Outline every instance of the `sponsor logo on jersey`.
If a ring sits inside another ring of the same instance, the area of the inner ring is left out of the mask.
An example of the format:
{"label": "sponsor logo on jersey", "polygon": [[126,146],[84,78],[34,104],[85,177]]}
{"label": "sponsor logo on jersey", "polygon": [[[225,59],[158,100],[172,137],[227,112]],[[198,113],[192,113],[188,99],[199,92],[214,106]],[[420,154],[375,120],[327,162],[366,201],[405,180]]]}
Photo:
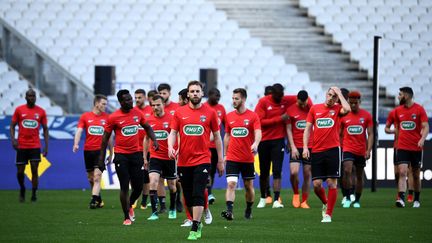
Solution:
{"label": "sponsor logo on jersey", "polygon": [[330,118],[321,118],[317,119],[316,123],[318,128],[330,128],[334,126],[334,120]]}
{"label": "sponsor logo on jersey", "polygon": [[241,127],[236,127],[231,130],[231,136],[236,137],[244,137],[248,136],[249,132],[247,128]]}
{"label": "sponsor logo on jersey", "polygon": [[138,116],[133,116],[133,118],[134,122],[138,122],[139,120]]}
{"label": "sponsor logo on jersey", "polygon": [[414,130],[416,127],[416,123],[412,121],[403,121],[400,126],[402,130]]}
{"label": "sponsor logo on jersey", "polygon": [[165,128],[165,129],[169,127],[169,123],[167,122],[163,122],[163,128]]}
{"label": "sponsor logo on jersey", "polygon": [[364,118],[360,118],[359,122],[360,120],[360,124],[361,122],[362,124],[366,121],[365,120]]}
{"label": "sponsor logo on jersey", "polygon": [[102,126],[103,124],[103,127],[106,123],[106,120],[104,119],[101,119],[100,121]]}
{"label": "sponsor logo on jersey", "polygon": [[22,121],[22,125],[25,129],[26,128],[34,129],[38,127],[38,122],[36,120],[26,119]]}
{"label": "sponsor logo on jersey", "polygon": [[205,115],[201,115],[200,117],[200,121],[203,122],[207,121],[206,120],[206,116]]}
{"label": "sponsor logo on jersey", "polygon": [[218,110],[217,113],[218,117],[221,117],[222,116],[222,112]]}
{"label": "sponsor logo on jersey", "polygon": [[416,114],[412,114],[411,116],[413,120],[414,119],[415,121],[416,117]]}
{"label": "sponsor logo on jersey", "polygon": [[129,125],[131,126],[126,126],[121,129],[121,132],[123,136],[133,136],[137,134],[138,132],[138,126],[136,125]]}
{"label": "sponsor logo on jersey", "polygon": [[249,120],[248,119],[244,119],[244,125],[248,126],[249,124]]}
{"label": "sponsor logo on jersey", "polygon": [[175,112],[175,110],[171,110],[170,113],[170,114],[174,116]]}
{"label": "sponsor logo on jersey", "polygon": [[306,120],[300,120],[296,122],[295,125],[297,129],[304,130],[306,127]]}
{"label": "sponsor logo on jersey", "polygon": [[330,110],[329,112],[331,116],[334,116],[335,115],[335,111],[334,110]]}
{"label": "sponsor logo on jersey", "polygon": [[183,127],[183,131],[186,135],[193,136],[199,136],[203,135],[204,131],[204,130],[203,126],[196,124],[189,124]]}
{"label": "sponsor logo on jersey", "polygon": [[169,134],[168,133],[167,131],[163,130],[158,130],[154,131],[155,136],[157,140],[165,140],[167,139]]}
{"label": "sponsor logo on jersey", "polygon": [[104,131],[104,127],[100,126],[89,126],[88,129],[88,133],[91,135],[103,135]]}
{"label": "sponsor logo on jersey", "polygon": [[350,125],[352,126],[348,126],[347,129],[348,134],[353,135],[358,135],[363,133],[363,127],[359,125]]}
{"label": "sponsor logo on jersey", "polygon": [[38,113],[35,113],[35,119],[39,119],[40,117]]}

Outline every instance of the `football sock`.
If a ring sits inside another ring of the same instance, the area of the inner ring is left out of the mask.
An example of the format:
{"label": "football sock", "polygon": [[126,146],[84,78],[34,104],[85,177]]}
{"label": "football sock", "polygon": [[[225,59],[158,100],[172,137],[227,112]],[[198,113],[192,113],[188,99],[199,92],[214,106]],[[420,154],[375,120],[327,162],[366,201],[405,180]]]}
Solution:
{"label": "football sock", "polygon": [[147,203],[148,194],[142,194],[142,198],[141,205],[145,206]]}
{"label": "football sock", "polygon": [[232,201],[226,201],[227,210],[232,212],[233,210],[233,206],[234,202]]}
{"label": "football sock", "polygon": [[278,191],[274,191],[274,201],[275,201],[279,200],[280,192]]}
{"label": "football sock", "polygon": [[36,194],[37,188],[32,188],[32,196],[35,196]]}
{"label": "football sock", "polygon": [[17,173],[17,179],[21,189],[25,190],[24,179],[24,173]]}
{"label": "football sock", "polygon": [[414,201],[420,201],[420,192],[414,192]]}
{"label": "football sock", "polygon": [[95,195],[92,195],[92,200],[96,202],[97,201],[98,201],[99,196]]}
{"label": "football sock", "polygon": [[252,206],[254,202],[246,202],[247,209],[251,209]]}
{"label": "football sock", "polygon": [[207,188],[204,192],[204,209],[206,210],[207,209],[209,204],[208,203],[208,193]]}
{"label": "football sock", "polygon": [[212,187],[210,186],[207,187],[208,194],[212,194]]}
{"label": "football sock", "polygon": [[187,218],[187,219],[192,220],[192,217],[186,202],[186,199],[183,195],[183,202],[185,210],[185,211]]}
{"label": "football sock", "polygon": [[151,204],[152,212],[153,213],[157,211],[157,190],[150,190],[149,194],[150,196],[150,200]]}
{"label": "football sock", "polygon": [[308,194],[310,193],[304,192],[302,194],[302,202],[303,202],[307,201],[308,197]]}
{"label": "football sock", "polygon": [[175,210],[176,202],[176,193],[174,192],[175,193],[170,193],[170,210]]}
{"label": "football sock", "polygon": [[360,201],[361,193],[355,193],[355,202],[359,202]]}
{"label": "football sock", "polygon": [[260,190],[261,198],[266,198],[267,193],[267,189],[265,183],[266,179],[265,181],[265,178],[261,178],[261,176],[259,180],[260,184],[259,182],[260,186]]}
{"label": "football sock", "polygon": [[299,194],[298,189],[298,179],[297,181],[296,176],[292,175],[290,176],[290,180],[292,187],[294,195],[295,194]]}
{"label": "football sock", "polygon": [[319,198],[323,204],[327,204],[327,200],[324,188],[322,187],[320,188],[314,188],[314,191],[315,193]]}
{"label": "football sock", "polygon": [[403,201],[405,201],[405,192],[399,192],[399,198]]}
{"label": "football sock", "polygon": [[331,216],[337,199],[337,188],[329,188],[328,193],[328,205],[326,213],[327,214]]}
{"label": "football sock", "polygon": [[158,199],[159,197],[160,208],[166,208],[166,205],[165,196],[159,196]]}
{"label": "football sock", "polygon": [[415,190],[408,190],[408,194],[411,195],[413,195],[414,191]]}
{"label": "football sock", "polygon": [[193,220],[192,227],[191,231],[195,231],[196,233],[198,231],[198,227],[200,223],[199,221]]}

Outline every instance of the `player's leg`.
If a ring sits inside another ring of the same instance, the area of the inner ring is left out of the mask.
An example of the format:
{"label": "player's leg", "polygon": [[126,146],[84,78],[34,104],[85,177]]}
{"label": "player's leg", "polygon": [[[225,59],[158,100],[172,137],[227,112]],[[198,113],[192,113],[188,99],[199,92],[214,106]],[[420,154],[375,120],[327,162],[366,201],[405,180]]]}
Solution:
{"label": "player's leg", "polygon": [[266,196],[267,188],[269,185],[269,175],[270,171],[271,155],[271,146],[268,146],[269,141],[264,141],[259,144],[258,149],[259,160],[260,176],[259,180],[260,188],[260,195],[261,193],[259,204],[258,202],[257,208],[264,208],[266,203]]}
{"label": "player's leg", "polygon": [[177,178],[176,180],[176,208],[177,212],[183,212],[183,205],[181,199],[181,193],[182,189],[181,184]]}
{"label": "player's leg", "polygon": [[343,197],[342,204],[343,208],[349,208],[352,202],[351,203],[350,196],[350,191],[352,187],[352,175],[354,159],[355,159],[353,154],[348,152],[344,152],[343,155],[344,156],[343,163],[343,173],[342,182],[344,186],[343,187]]}
{"label": "player's leg", "polygon": [[159,181],[158,186],[157,192],[158,196],[159,206],[160,206],[159,210],[159,214],[165,213],[166,211],[166,197],[165,182],[165,178],[162,176]]}
{"label": "player's leg", "polygon": [[176,196],[177,192],[176,181],[177,177],[176,172],[176,167],[175,160],[164,160],[163,163],[162,168],[162,172],[165,177],[167,180],[168,187],[170,194],[170,201],[168,218],[171,219],[175,219],[176,217]]}
{"label": "player's leg", "polygon": [[340,171],[341,155],[339,147],[335,147],[324,152],[325,156],[324,160],[325,166],[325,172],[327,185],[328,189],[327,202],[327,207],[326,214],[323,218],[322,222],[331,222],[331,219],[334,207],[336,203],[337,197],[337,181],[340,175]]}
{"label": "player's leg", "polygon": [[[158,171],[155,171],[155,167],[151,166],[151,168],[149,171],[149,177],[150,181],[149,186],[149,190],[150,200],[151,204],[152,214],[148,219],[149,220],[154,220],[158,219],[157,204],[157,190],[159,182],[160,175]],[[152,164],[152,158],[150,164]]]}
{"label": "player's leg", "polygon": [[311,176],[312,178],[311,171],[311,167],[310,163],[304,160],[303,161],[303,178],[302,191],[302,195],[301,208],[305,208],[306,209],[310,208],[307,202],[309,194],[311,181]]}
{"label": "player's leg", "polygon": [[133,206],[134,202],[139,198],[142,192],[143,188],[144,166],[144,162],[143,158],[140,153],[137,152],[132,154],[128,156],[129,158],[128,163],[129,161],[129,171],[128,171],[130,178],[131,192],[129,200],[129,214],[132,221],[134,220],[135,216]]}
{"label": "player's leg", "polygon": [[397,191],[396,196],[396,200],[400,199],[399,198],[398,187],[399,179],[399,175],[397,163],[397,150],[398,149],[394,148],[393,153],[393,162],[394,166],[395,182]]}
{"label": "player's leg", "polygon": [[331,222],[331,219],[334,208],[336,203],[337,197],[337,178],[328,178],[326,181],[328,188],[328,194],[327,199],[328,197],[327,206],[327,207],[325,215],[323,216],[323,220],[320,222]]}
{"label": "player's leg", "polygon": [[281,183],[282,169],[284,156],[284,152],[285,146],[284,139],[273,140],[273,144],[271,152],[271,159],[273,167],[272,166],[273,174],[273,183],[274,197],[273,208],[283,208],[284,206],[281,202],[280,197]]}
{"label": "player's leg", "polygon": [[326,195],[325,190],[322,185],[323,179],[324,177],[325,179],[325,167],[323,161],[324,163],[324,155],[323,151],[318,153],[312,153],[311,156],[311,171],[314,190],[314,192],[321,201],[323,205],[323,209],[324,207],[326,208],[327,203],[327,199]]}
{"label": "player's leg", "polygon": [[17,164],[17,179],[20,187],[19,202],[24,202],[25,200],[25,186],[24,182],[25,174],[24,175],[25,167],[27,165],[23,164]]}
{"label": "player's leg", "polygon": [[360,199],[362,194],[363,188],[363,182],[364,166],[360,166],[356,165],[356,177],[355,196],[355,200],[353,206],[355,208],[360,208]]}
{"label": "player's leg", "polygon": [[244,215],[246,219],[251,219],[252,217],[252,206],[254,202],[255,194],[254,187],[253,183],[255,178],[255,172],[253,163],[243,163],[245,164],[241,164],[241,172],[244,184],[245,190],[245,196],[246,206],[245,213]]}
{"label": "player's leg", "polygon": [[221,214],[221,216],[228,220],[233,220],[233,207],[235,199],[235,190],[237,187],[239,172],[239,163],[234,162],[230,161],[227,161],[226,166],[226,173],[227,187],[225,196],[226,206],[226,210],[224,210]]}
{"label": "player's leg", "polygon": [[411,170],[412,171],[413,179],[414,199],[413,207],[416,208],[420,207],[420,198],[421,184],[420,173],[420,169],[422,165],[423,156],[423,152],[421,151],[419,152],[412,152]]}
{"label": "player's leg", "polygon": [[215,174],[217,170],[218,157],[217,152],[215,148],[210,148],[211,156],[211,169],[210,174],[209,183],[207,186],[208,196],[208,200],[209,204],[213,204],[215,200],[215,198],[213,194],[212,193],[212,189],[214,182]]}
{"label": "player's leg", "polygon": [[115,168],[117,176],[119,181],[120,187],[120,200],[122,208],[122,210],[124,214],[124,225],[128,225],[132,223],[131,222],[132,218],[130,218],[129,213],[129,198],[128,194],[129,190],[129,183],[130,179],[129,172],[129,166],[128,159],[125,154],[122,154],[116,153],[113,162],[115,164]]}
{"label": "player's leg", "polygon": [[407,188],[406,181],[408,170],[408,164],[409,164],[411,160],[411,156],[409,152],[409,151],[399,149],[397,152],[397,157],[396,161],[397,169],[399,175],[398,182],[398,198],[396,201],[396,206],[399,207],[405,207],[405,193]]}
{"label": "player's leg", "polygon": [[144,210],[145,209],[147,208],[147,199],[149,198],[150,184],[149,172],[148,170],[144,170],[143,173],[144,173],[143,178],[143,186],[142,195],[141,199],[140,208]]}
{"label": "player's leg", "polygon": [[31,200],[32,202],[36,202],[37,200],[37,193],[39,181],[39,177],[38,170],[39,164],[41,161],[40,149],[33,149],[28,152],[32,153],[30,155],[30,164],[32,176],[32,193]]}
{"label": "player's leg", "polygon": [[193,221],[191,231],[198,233],[197,238],[201,238],[201,230],[202,226],[201,219],[203,214],[204,208],[204,192],[206,188],[208,181],[208,172],[210,169],[210,164],[202,164],[195,167],[193,171],[193,177],[192,200],[192,209],[193,215],[192,213]]}
{"label": "player's leg", "polygon": [[296,208],[300,207],[300,199],[298,186],[299,182],[298,176],[300,165],[300,163],[296,161],[291,161],[290,159],[290,180],[293,192],[292,204],[294,208]]}
{"label": "player's leg", "polygon": [[410,163],[408,166],[408,174],[407,185],[408,191],[407,202],[413,202],[414,186],[415,182],[414,181],[414,177],[412,167]]}

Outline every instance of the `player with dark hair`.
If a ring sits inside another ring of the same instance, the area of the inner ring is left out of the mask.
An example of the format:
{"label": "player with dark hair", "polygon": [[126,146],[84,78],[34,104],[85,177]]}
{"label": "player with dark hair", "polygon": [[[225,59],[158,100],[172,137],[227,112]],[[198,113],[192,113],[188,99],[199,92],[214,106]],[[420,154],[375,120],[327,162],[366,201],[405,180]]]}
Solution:
{"label": "player with dark hair", "polygon": [[[98,162],[103,133],[104,133],[104,127],[108,120],[109,115],[105,112],[107,104],[107,96],[96,94],[93,103],[93,108],[91,112],[86,112],[80,117],[74,139],[73,151],[74,153],[78,151],[82,133],[85,129],[86,137],[84,147],[84,160],[87,173],[87,177],[91,187],[92,198],[89,204],[90,209],[102,208],[104,205],[103,201],[100,195],[101,185],[101,179],[102,173],[98,167]],[[110,153],[107,161],[111,161],[113,153],[112,144],[110,141],[109,146]]]}
{"label": "player with dark hair", "polygon": [[[131,225],[134,220],[134,212],[132,205],[142,192],[144,171],[144,160],[142,154],[139,150],[138,139],[139,139],[138,128],[140,124],[145,130],[147,135],[153,142],[154,149],[158,150],[158,144],[153,130],[146,121],[143,114],[133,108],[133,101],[129,91],[124,89],[117,92],[117,97],[121,107],[109,116],[102,140],[101,150],[99,160],[99,168],[101,171],[105,170],[105,152],[108,140],[114,130],[115,136],[115,156],[113,161],[120,185],[120,199],[124,216],[124,220],[123,225]],[[131,184],[132,192],[129,199],[129,183]]]}
{"label": "player with dark hair", "polygon": [[152,143],[149,141],[149,137],[146,137],[144,143],[144,154],[147,154],[150,145],[150,163],[145,156],[144,161],[144,165],[149,168],[150,184],[150,197],[152,209],[152,214],[147,220],[155,220],[160,219],[157,210],[157,191],[160,178],[162,174],[167,181],[170,192],[170,205],[168,219],[176,219],[176,178],[177,180],[176,164],[175,160],[168,157],[168,148],[167,141],[170,130],[169,126],[173,116],[169,113],[165,113],[163,98],[158,95],[152,96],[151,106],[154,114],[148,118],[147,121],[154,130],[155,135],[159,145],[159,149],[157,151],[153,149]]}
{"label": "player with dark hair", "polygon": [[[188,239],[195,240],[201,237],[202,223],[200,223],[204,208],[204,193],[209,175],[211,155],[209,149],[210,137],[210,133],[213,132],[215,142],[219,160],[217,168],[220,176],[223,174],[224,168],[222,157],[222,145],[216,111],[201,103],[203,93],[202,84],[198,81],[190,81],[188,87],[189,104],[181,107],[177,109],[171,124],[171,131],[168,140],[168,149],[170,158],[174,158],[178,155],[178,171],[183,189],[183,193],[186,200],[187,206],[192,213],[193,221],[192,227]],[[179,133],[180,144],[178,152],[174,147]]]}
{"label": "player with dark hair", "polygon": [[422,165],[423,149],[424,143],[429,132],[428,118],[424,108],[413,101],[414,91],[409,87],[401,87],[398,98],[400,105],[395,111],[395,135],[398,139],[396,164],[398,168],[399,178],[398,186],[399,192],[399,198],[396,202],[396,207],[405,207],[406,176],[407,178],[408,165],[411,165],[411,168],[413,176],[414,200],[413,207],[416,208],[420,207],[420,192],[421,186],[420,173],[420,169]]}
{"label": "player with dark hair", "polygon": [[226,130],[224,138],[224,151],[225,153],[224,160],[226,164],[226,178],[227,182],[226,201],[227,210],[222,212],[221,215],[228,220],[233,220],[233,211],[235,196],[235,188],[236,190],[239,174],[241,173],[245,187],[246,207],[244,215],[246,219],[252,219],[252,207],[255,195],[253,183],[255,178],[254,161],[254,155],[257,151],[258,146],[261,138],[261,130],[259,117],[252,111],[245,107],[247,96],[246,90],[242,88],[233,89],[233,94],[232,99],[235,110],[227,114],[226,123]]}
{"label": "player with dark hair", "polygon": [[[302,158],[303,148],[303,135],[306,124],[306,118],[311,106],[308,103],[308,93],[304,90],[300,90],[297,95],[297,103],[287,108],[287,112],[289,119],[287,126],[287,134],[291,150],[290,169],[290,180],[294,194],[293,195],[292,203],[293,207],[297,208],[301,207],[306,209],[310,208],[307,202],[310,188],[311,174],[311,165],[309,160]],[[302,201],[300,198],[298,187],[299,182],[298,175],[301,163],[303,167]],[[307,147],[312,148],[312,141],[311,139]]]}
{"label": "player with dark hair", "polygon": [[[48,153],[48,146],[49,134],[47,124],[47,119],[45,110],[36,105],[36,93],[33,89],[29,89],[25,94],[26,104],[17,107],[13,114],[10,126],[10,136],[13,147],[16,151],[17,178],[20,188],[19,201],[24,203],[25,199],[24,171],[26,166],[30,161],[32,189],[31,201],[36,203],[37,199],[38,182],[39,180],[38,169],[41,159],[41,144],[39,136],[40,127],[42,126],[45,145],[43,151],[43,156],[46,157]],[[15,128],[17,124],[19,128],[18,135],[18,139],[15,138]]]}
{"label": "player with dark hair", "polygon": [[[220,92],[217,88],[213,88],[208,91],[208,100],[206,104],[214,110],[215,110],[218,116],[218,120],[220,128],[222,128],[222,125],[225,125],[226,113],[226,111],[223,105],[219,104],[219,101],[221,96]],[[213,135],[211,134],[210,142],[211,160],[211,165],[210,180],[208,186],[207,184],[208,196],[208,200],[210,204],[213,204],[216,198],[215,197],[212,193],[212,188],[214,183],[214,179],[218,160],[216,148],[215,144],[213,140]]]}
{"label": "player with dark hair", "polygon": [[[348,96],[348,101],[352,111],[341,119],[341,130],[343,134],[343,166],[344,174],[343,172],[342,182],[344,185],[343,194],[346,199],[343,205],[343,208],[349,208],[352,203],[354,208],[360,208],[360,199],[363,188],[363,181],[364,167],[366,166],[366,162],[370,157],[373,144],[374,135],[373,126],[373,122],[371,114],[367,111],[360,108],[361,98],[360,92],[356,91],[351,91]],[[356,183],[355,188],[355,198],[354,202],[351,201],[349,187],[350,189],[353,183],[352,177],[353,166],[355,166]]]}
{"label": "player with dark hair", "polygon": [[183,89],[178,93],[179,97],[179,102],[178,102],[180,106],[182,106],[188,104],[189,100],[187,94],[188,92],[186,88],[184,89]]}
{"label": "player with dark hair", "polygon": [[[326,99],[325,103],[313,105],[308,113],[306,126],[303,137],[303,158],[307,159],[311,159],[312,178],[315,192],[323,203],[322,214],[322,222],[325,223],[331,222],[332,218],[332,214],[337,198],[337,180],[340,176],[340,138],[339,133],[341,116],[345,115],[351,111],[350,106],[343,96],[339,88],[335,87],[331,87],[326,94]],[[308,147],[312,126],[313,128],[313,145],[311,154]],[[328,201],[322,184],[325,179],[328,187]],[[336,103],[339,98],[340,104]]]}
{"label": "player with dark hair", "polygon": [[270,86],[266,86],[264,92],[264,96],[266,96],[272,94],[273,88],[273,86],[269,85]]}
{"label": "player with dark hair", "polygon": [[161,83],[157,88],[159,95],[163,97],[165,105],[165,111],[171,113],[169,114],[174,115],[175,111],[179,106],[178,103],[171,101],[170,100],[171,91],[171,87],[169,84],[165,83]]}

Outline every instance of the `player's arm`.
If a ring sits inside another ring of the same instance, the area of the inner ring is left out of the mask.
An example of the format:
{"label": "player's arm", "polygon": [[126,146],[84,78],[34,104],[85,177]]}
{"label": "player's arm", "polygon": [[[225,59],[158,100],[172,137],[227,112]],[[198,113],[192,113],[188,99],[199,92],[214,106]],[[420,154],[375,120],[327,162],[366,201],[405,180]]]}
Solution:
{"label": "player's arm", "polygon": [[374,134],[373,123],[371,126],[367,127],[367,149],[366,154],[365,156],[366,160],[370,158],[371,152],[373,146],[374,138]]}
{"label": "player's arm", "polygon": [[168,156],[173,159],[176,159],[177,153],[178,152],[174,149],[174,145],[176,141],[178,135],[178,131],[173,129],[172,128],[168,137],[167,144],[168,142]]}
{"label": "player's arm", "polygon": [[155,150],[158,150],[159,146],[157,141],[153,130],[151,126],[146,122],[140,125],[144,128],[144,131],[145,129],[147,135],[153,142],[153,146]]}
{"label": "player's arm", "polygon": [[298,159],[299,155],[299,153],[294,143],[292,129],[292,125],[291,123],[287,123],[286,128],[286,132],[287,134],[291,152],[291,157],[294,159]]}
{"label": "player's arm", "polygon": [[288,120],[288,116],[285,112],[283,115],[274,117],[272,118],[266,118],[266,110],[264,106],[263,102],[259,101],[259,102],[256,107],[255,111],[257,114],[260,120],[261,126],[265,127],[267,126],[271,126],[279,122]]}
{"label": "player's arm", "polygon": [[341,103],[342,107],[340,111],[340,115],[342,116],[345,115],[351,111],[351,107],[350,106],[342,94],[342,93],[338,87],[331,87],[331,88],[337,95]]}
{"label": "player's arm", "polygon": [[224,155],[224,160],[226,163],[226,156],[228,148],[228,147],[230,140],[230,134],[229,132],[225,132],[224,139],[224,151],[223,149]]}
{"label": "player's arm", "polygon": [[108,163],[111,163],[114,152],[114,136],[115,138],[114,134],[111,134],[110,139],[108,141],[108,151],[109,149]]}
{"label": "player's arm", "polygon": [[394,134],[395,132],[395,130],[393,129],[391,129],[392,123],[388,123],[388,121],[385,126],[385,133],[388,134]]}
{"label": "player's arm", "polygon": [[149,149],[150,140],[148,136],[145,136],[143,140],[143,153],[144,165],[145,169],[148,169],[148,163],[147,156]]}
{"label": "player's arm", "polygon": [[42,124],[44,139],[45,146],[43,150],[43,156],[45,156],[46,157],[48,153],[49,135],[49,132],[47,124]]}
{"label": "player's arm", "polygon": [[98,161],[98,165],[99,169],[103,172],[105,169],[105,163],[106,149],[108,145],[108,142],[111,136],[111,132],[104,131],[104,133],[102,139],[101,148],[99,157]]}
{"label": "player's arm", "polygon": [[423,147],[427,136],[428,136],[429,132],[429,125],[427,121],[426,122],[422,122],[421,136],[422,134],[420,141],[419,139],[418,145],[419,147]]}
{"label": "player's arm", "polygon": [[224,172],[224,165],[222,147],[222,141],[219,130],[215,131],[213,131],[214,139],[218,156],[217,171],[218,169],[219,175],[220,176],[222,176]]}
{"label": "player's arm", "polygon": [[15,150],[18,149],[18,143],[16,138],[15,137],[15,128],[17,124],[17,122],[13,121],[11,121],[10,128],[10,137],[12,144],[12,145]]}
{"label": "player's arm", "polygon": [[254,132],[254,142],[251,146],[251,152],[255,154],[257,153],[259,144],[261,140],[262,136],[262,132],[261,129],[255,129]]}
{"label": "player's arm", "polygon": [[83,128],[79,128],[81,127],[77,128],[74,138],[74,139],[73,151],[74,153],[78,151],[79,147],[79,143],[81,139],[82,131],[83,133]]}
{"label": "player's arm", "polygon": [[307,121],[303,136],[303,152],[302,157],[306,159],[309,159],[310,157],[310,153],[308,148],[310,132],[312,128],[312,123],[308,122]]}

